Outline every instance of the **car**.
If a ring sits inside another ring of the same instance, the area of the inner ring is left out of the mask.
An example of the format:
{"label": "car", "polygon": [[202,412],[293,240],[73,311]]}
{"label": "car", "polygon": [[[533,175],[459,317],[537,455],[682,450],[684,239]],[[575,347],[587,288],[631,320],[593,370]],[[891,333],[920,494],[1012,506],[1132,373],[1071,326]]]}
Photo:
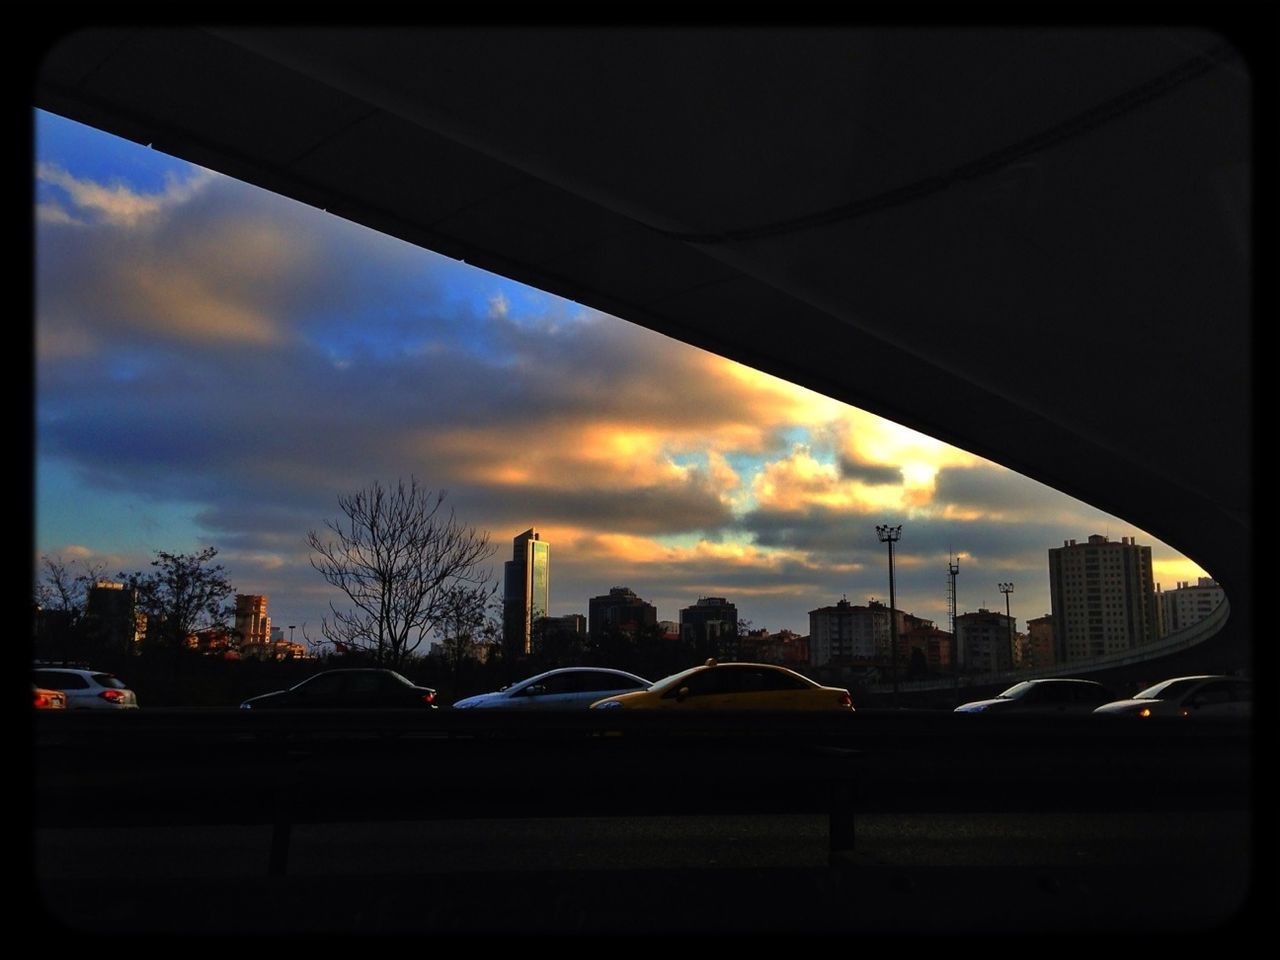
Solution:
{"label": "car", "polygon": [[955,708],[956,713],[986,713],[990,712],[1050,715],[1092,713],[1095,708],[1115,698],[1114,693],[1103,685],[1094,681],[1066,678],[1048,678],[1023,681],[1008,688],[994,698],[965,703]]}
{"label": "car", "polygon": [[37,667],[32,674],[33,683],[38,687],[58,691],[65,695],[67,709],[74,710],[87,709],[114,710],[139,708],[137,696],[122,680],[110,673],[88,669],[61,667]]}
{"label": "car", "polygon": [[346,668],[320,672],[290,688],[261,695],[242,701],[240,709],[307,708],[343,709],[348,708],[376,709],[381,708],[423,708],[436,709],[436,690],[416,685],[396,671],[383,668]]}
{"label": "car", "polygon": [[65,710],[67,706],[67,697],[62,691],[38,687],[33,682],[33,708],[39,710]]}
{"label": "car", "polygon": [[1249,717],[1252,712],[1252,683],[1248,679],[1218,675],[1198,675],[1167,679],[1135,694],[1130,699],[1118,700],[1101,705],[1094,710],[1095,714],[1112,716]]}
{"label": "car", "polygon": [[465,698],[454,703],[453,709],[493,709],[518,710],[587,709],[596,701],[612,695],[647,689],[651,686],[651,681],[622,670],[591,667],[572,667],[551,670],[526,679],[497,691]]}
{"label": "car", "polygon": [[854,710],[849,690],[823,686],[790,669],[770,664],[733,662],[719,663],[713,659],[702,665],[674,674],[655,683],[645,690],[606,698],[592,704],[592,709],[695,709],[817,711],[829,710],[850,711]]}

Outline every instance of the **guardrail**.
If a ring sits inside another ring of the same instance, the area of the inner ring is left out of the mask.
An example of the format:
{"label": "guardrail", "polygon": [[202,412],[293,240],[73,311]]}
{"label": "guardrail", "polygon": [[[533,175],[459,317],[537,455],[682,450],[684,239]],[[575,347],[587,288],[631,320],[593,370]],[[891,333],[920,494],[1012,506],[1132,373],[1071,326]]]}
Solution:
{"label": "guardrail", "polygon": [[[946,691],[958,688],[1010,685],[1023,680],[1058,677],[1068,673],[1074,677],[1084,677],[1124,666],[1146,662],[1190,648],[1214,637],[1222,630],[1230,616],[1229,600],[1225,599],[1204,619],[1184,629],[1133,649],[1084,660],[1038,668],[1000,671],[984,674],[972,674],[925,680],[899,680],[898,693]],[[890,694],[894,689],[892,683],[879,683],[866,685],[866,691],[877,695]]]}
{"label": "guardrail", "polygon": [[276,877],[287,872],[291,830],[298,823],[530,817],[813,813],[828,817],[830,860],[838,862],[855,849],[855,815],[872,811],[1248,809],[1250,727],[1242,721],[1133,720],[1104,717],[1016,718],[885,711],[833,715],[769,714],[503,714],[478,711],[192,711],[40,715],[35,725],[35,825],[43,828],[197,824],[270,825],[273,830],[266,871]]}

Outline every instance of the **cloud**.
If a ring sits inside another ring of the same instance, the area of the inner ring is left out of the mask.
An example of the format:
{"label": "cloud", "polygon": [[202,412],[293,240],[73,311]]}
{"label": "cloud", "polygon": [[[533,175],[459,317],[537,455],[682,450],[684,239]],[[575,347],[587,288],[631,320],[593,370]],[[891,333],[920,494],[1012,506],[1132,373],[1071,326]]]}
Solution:
{"label": "cloud", "polygon": [[962,555],[962,583],[1013,578],[1029,604],[1047,592],[1047,548],[1067,536],[1085,536],[1094,511],[969,454],[799,387],[589,309],[530,290],[226,178],[200,175],[151,194],[76,177],[49,161],[36,167],[44,187],[37,219],[37,446],[41,455],[73,466],[81,494],[64,501],[70,515],[102,491],[123,491],[159,502],[194,504],[195,525],[220,549],[238,590],[270,594],[276,620],[317,622],[329,593],[309,564],[305,534],[336,514],[336,495],[412,474],[429,487],[444,488],[462,520],[492,531],[499,565],[516,533],[536,525],[553,545],[553,611],[584,612],[587,598],[623,582],[651,595],[667,619],[701,595],[739,596],[742,616],[806,631],[805,611],[839,598],[887,594],[884,548],[874,537],[876,522],[903,522],[898,588],[904,604],[935,611],[943,604],[945,563],[951,549]]}
{"label": "cloud", "polygon": [[[122,182],[106,184],[73,176],[55,163],[41,162],[36,164],[36,177],[38,181],[60,188],[73,208],[78,212],[89,216],[90,220],[129,228],[167,208],[186,202],[218,175],[211,171],[198,168],[192,176],[184,180],[168,176],[164,191],[148,194],[137,192]],[[54,201],[50,200],[41,204],[48,222],[85,223]]]}

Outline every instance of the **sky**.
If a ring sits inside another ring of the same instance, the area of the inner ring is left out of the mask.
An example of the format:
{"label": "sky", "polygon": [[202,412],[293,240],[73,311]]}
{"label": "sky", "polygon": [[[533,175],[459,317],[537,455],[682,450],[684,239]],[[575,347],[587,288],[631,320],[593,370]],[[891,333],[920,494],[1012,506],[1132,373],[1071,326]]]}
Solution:
{"label": "sky", "polygon": [[551,546],[551,614],[586,613],[588,598],[627,585],[671,620],[700,597],[724,596],[753,627],[808,633],[808,611],[839,601],[889,600],[888,557],[875,526],[902,525],[894,556],[898,607],[946,626],[947,561],[958,558],[958,612],[1005,607],[997,583],[1014,582],[1010,603],[1018,627],[1050,611],[1047,550],[1096,533],[1152,546],[1155,578],[1166,589],[1207,572],[1138,528],[996,464],[837,401],[645,329],[55,115],[36,112],[34,172],[35,568],[43,556],[114,574],[146,569],[155,552],[188,553],[213,545],[237,592],[268,595],[272,623],[317,637],[330,600],[341,602],[312,567],[306,535],[338,516],[337,496],[411,476],[428,489],[443,490],[460,520],[490,534],[496,583],[514,536],[533,526]]}

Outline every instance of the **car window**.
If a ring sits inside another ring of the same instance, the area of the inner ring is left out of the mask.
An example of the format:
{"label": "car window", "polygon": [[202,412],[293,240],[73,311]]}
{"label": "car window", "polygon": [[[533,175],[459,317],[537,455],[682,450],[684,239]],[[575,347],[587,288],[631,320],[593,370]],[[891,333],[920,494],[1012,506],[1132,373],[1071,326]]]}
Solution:
{"label": "car window", "polygon": [[1192,699],[1197,705],[1204,706],[1235,702],[1249,698],[1242,695],[1241,685],[1228,681],[1220,681],[1207,684],[1193,695]]}
{"label": "car window", "polygon": [[699,671],[689,676],[681,686],[687,687],[691,696],[702,696],[727,692],[733,692],[737,689],[733,684],[732,671],[718,667]]}
{"label": "car window", "polygon": [[379,673],[371,672],[361,672],[350,675],[346,688],[346,692],[356,695],[370,694],[378,692],[382,685],[382,677]]}
{"label": "car window", "polygon": [[104,673],[96,673],[92,675],[92,679],[101,686],[114,689],[126,689],[127,685],[122,681],[113,675]]}
{"label": "car window", "polygon": [[1074,693],[1074,699],[1079,702],[1094,703],[1104,703],[1115,699],[1111,692],[1098,685],[1092,684],[1077,684]]}
{"label": "car window", "polygon": [[81,675],[64,671],[35,671],[35,679],[40,685],[60,690],[88,689],[89,685],[88,681]]}
{"label": "car window", "polygon": [[[556,674],[537,681],[526,687],[521,693],[527,696],[538,695],[552,695],[573,692],[575,679],[574,674]],[[537,693],[533,692],[537,687]]]}
{"label": "car window", "polygon": [[406,687],[413,686],[412,682],[401,675],[393,671],[382,671],[377,675],[379,679],[378,687],[382,692],[391,694],[404,692]]}
{"label": "car window", "polygon": [[343,674],[336,673],[318,675],[304,682],[295,688],[298,693],[307,697],[331,696],[339,693],[345,685],[345,678]]}
{"label": "car window", "polygon": [[621,675],[607,672],[583,671],[573,675],[573,691],[578,692],[587,692],[626,689],[632,689],[635,685],[624,682],[625,678]]}

